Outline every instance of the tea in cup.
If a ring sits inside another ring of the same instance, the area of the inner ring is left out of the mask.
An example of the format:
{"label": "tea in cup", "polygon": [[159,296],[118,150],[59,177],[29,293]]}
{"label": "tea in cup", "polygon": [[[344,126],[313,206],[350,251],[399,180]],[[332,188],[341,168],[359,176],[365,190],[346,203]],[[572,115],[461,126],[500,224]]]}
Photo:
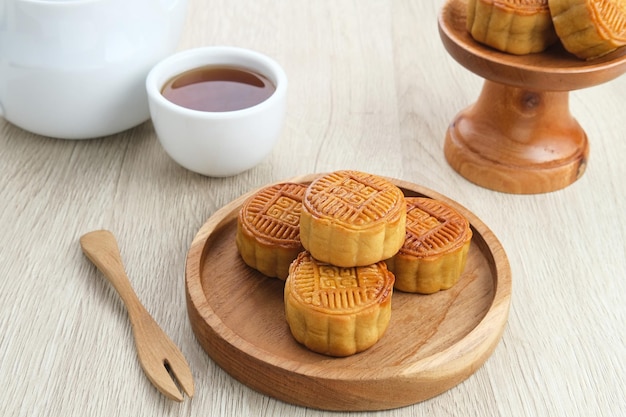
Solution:
{"label": "tea in cup", "polygon": [[224,177],[238,174],[254,167],[269,155],[282,130],[286,109],[287,78],[285,72],[276,61],[258,52],[237,47],[218,46],[192,49],[175,54],[157,64],[149,73],[146,82],[151,117],[158,139],[169,156],[180,165],[190,170],[207,176]]}

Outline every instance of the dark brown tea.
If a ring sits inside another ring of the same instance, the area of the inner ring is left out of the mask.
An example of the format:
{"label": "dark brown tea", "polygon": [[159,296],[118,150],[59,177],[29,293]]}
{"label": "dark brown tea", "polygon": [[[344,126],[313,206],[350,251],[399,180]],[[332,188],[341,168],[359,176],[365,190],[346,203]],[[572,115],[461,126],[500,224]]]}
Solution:
{"label": "dark brown tea", "polygon": [[163,96],[175,104],[191,109],[210,112],[222,112],[240,110],[259,104],[271,96],[276,88],[270,80],[263,76],[254,72],[235,67],[207,66],[185,72],[168,81],[162,89]]}

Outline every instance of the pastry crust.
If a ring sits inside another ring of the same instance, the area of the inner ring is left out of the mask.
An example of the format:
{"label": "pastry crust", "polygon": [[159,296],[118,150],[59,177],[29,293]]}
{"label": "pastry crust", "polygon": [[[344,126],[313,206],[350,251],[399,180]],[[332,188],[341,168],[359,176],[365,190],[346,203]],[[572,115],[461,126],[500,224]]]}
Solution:
{"label": "pastry crust", "polygon": [[419,197],[407,197],[407,229],[405,243],[396,255],[387,261],[388,266],[395,276],[395,289],[406,292],[428,294],[451,288],[458,280],[465,266],[472,236],[472,232],[468,220],[456,211],[444,203],[434,199]]}
{"label": "pastry crust", "polygon": [[327,355],[341,357],[351,355],[369,348],[381,338],[389,324],[394,277],[383,262],[367,266],[343,268],[317,261],[306,251],[299,254],[290,267],[290,273],[285,283],[284,296],[286,320],[295,339],[312,351]]}
{"label": "pastry crust", "polygon": [[406,217],[406,205],[402,191],[389,181],[377,176],[357,171],[338,171],[323,176],[312,182],[306,190],[303,201],[300,223],[300,237],[303,245],[317,260],[344,267],[370,265],[393,256],[402,245],[404,240]]}
{"label": "pastry crust", "polygon": [[471,35],[476,41],[492,47],[501,51],[518,55],[540,52],[546,49],[558,40],[554,28],[547,0],[468,0],[467,13],[467,28]]}
{"label": "pastry crust", "polygon": [[247,265],[256,269],[268,277],[275,277],[283,280],[287,278],[290,264],[303,249],[300,241],[299,224],[302,201],[306,186],[302,184],[292,183],[282,183],[264,188],[249,198],[243,205],[238,215],[236,241],[237,247],[242,258]]}
{"label": "pastry crust", "polygon": [[609,53],[626,44],[626,0],[549,0],[550,9],[556,31],[565,49],[580,58],[588,60],[598,58]]}

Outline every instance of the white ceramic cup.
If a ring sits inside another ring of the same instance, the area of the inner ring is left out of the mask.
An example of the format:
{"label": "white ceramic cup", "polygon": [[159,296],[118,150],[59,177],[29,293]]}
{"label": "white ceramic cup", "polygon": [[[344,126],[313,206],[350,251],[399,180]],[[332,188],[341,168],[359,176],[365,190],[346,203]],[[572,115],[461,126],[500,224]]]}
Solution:
{"label": "white ceramic cup", "polygon": [[[287,77],[281,66],[274,60],[258,52],[242,48],[223,46],[215,46],[186,50],[173,55],[160,62],[149,72],[146,82],[150,113],[155,130],[161,144],[170,157],[180,165],[194,172],[213,177],[224,177],[238,174],[254,167],[270,154],[281,132],[286,110]],[[163,96],[162,91],[164,84],[176,76],[189,70],[207,66],[229,66],[255,72],[268,78],[277,87],[271,96],[259,104],[240,110],[217,112],[193,110],[173,103]]]}
{"label": "white ceramic cup", "polygon": [[175,51],[183,28],[188,0],[0,0],[0,115],[10,122],[24,129],[41,135],[66,139],[88,139],[117,133],[148,120],[149,114],[145,85],[146,75],[155,64]]}

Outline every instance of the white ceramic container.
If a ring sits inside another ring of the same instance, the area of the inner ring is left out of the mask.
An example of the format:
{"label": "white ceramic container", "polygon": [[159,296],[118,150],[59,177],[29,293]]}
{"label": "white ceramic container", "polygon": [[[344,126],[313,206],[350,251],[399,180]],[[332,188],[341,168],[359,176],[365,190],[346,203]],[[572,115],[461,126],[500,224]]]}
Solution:
{"label": "white ceramic container", "polygon": [[0,115],[10,122],[26,130],[45,136],[69,139],[88,139],[117,133],[146,121],[149,115],[145,85],[145,77],[154,64],[175,51],[184,25],[187,0],[1,0],[0,5]]}

